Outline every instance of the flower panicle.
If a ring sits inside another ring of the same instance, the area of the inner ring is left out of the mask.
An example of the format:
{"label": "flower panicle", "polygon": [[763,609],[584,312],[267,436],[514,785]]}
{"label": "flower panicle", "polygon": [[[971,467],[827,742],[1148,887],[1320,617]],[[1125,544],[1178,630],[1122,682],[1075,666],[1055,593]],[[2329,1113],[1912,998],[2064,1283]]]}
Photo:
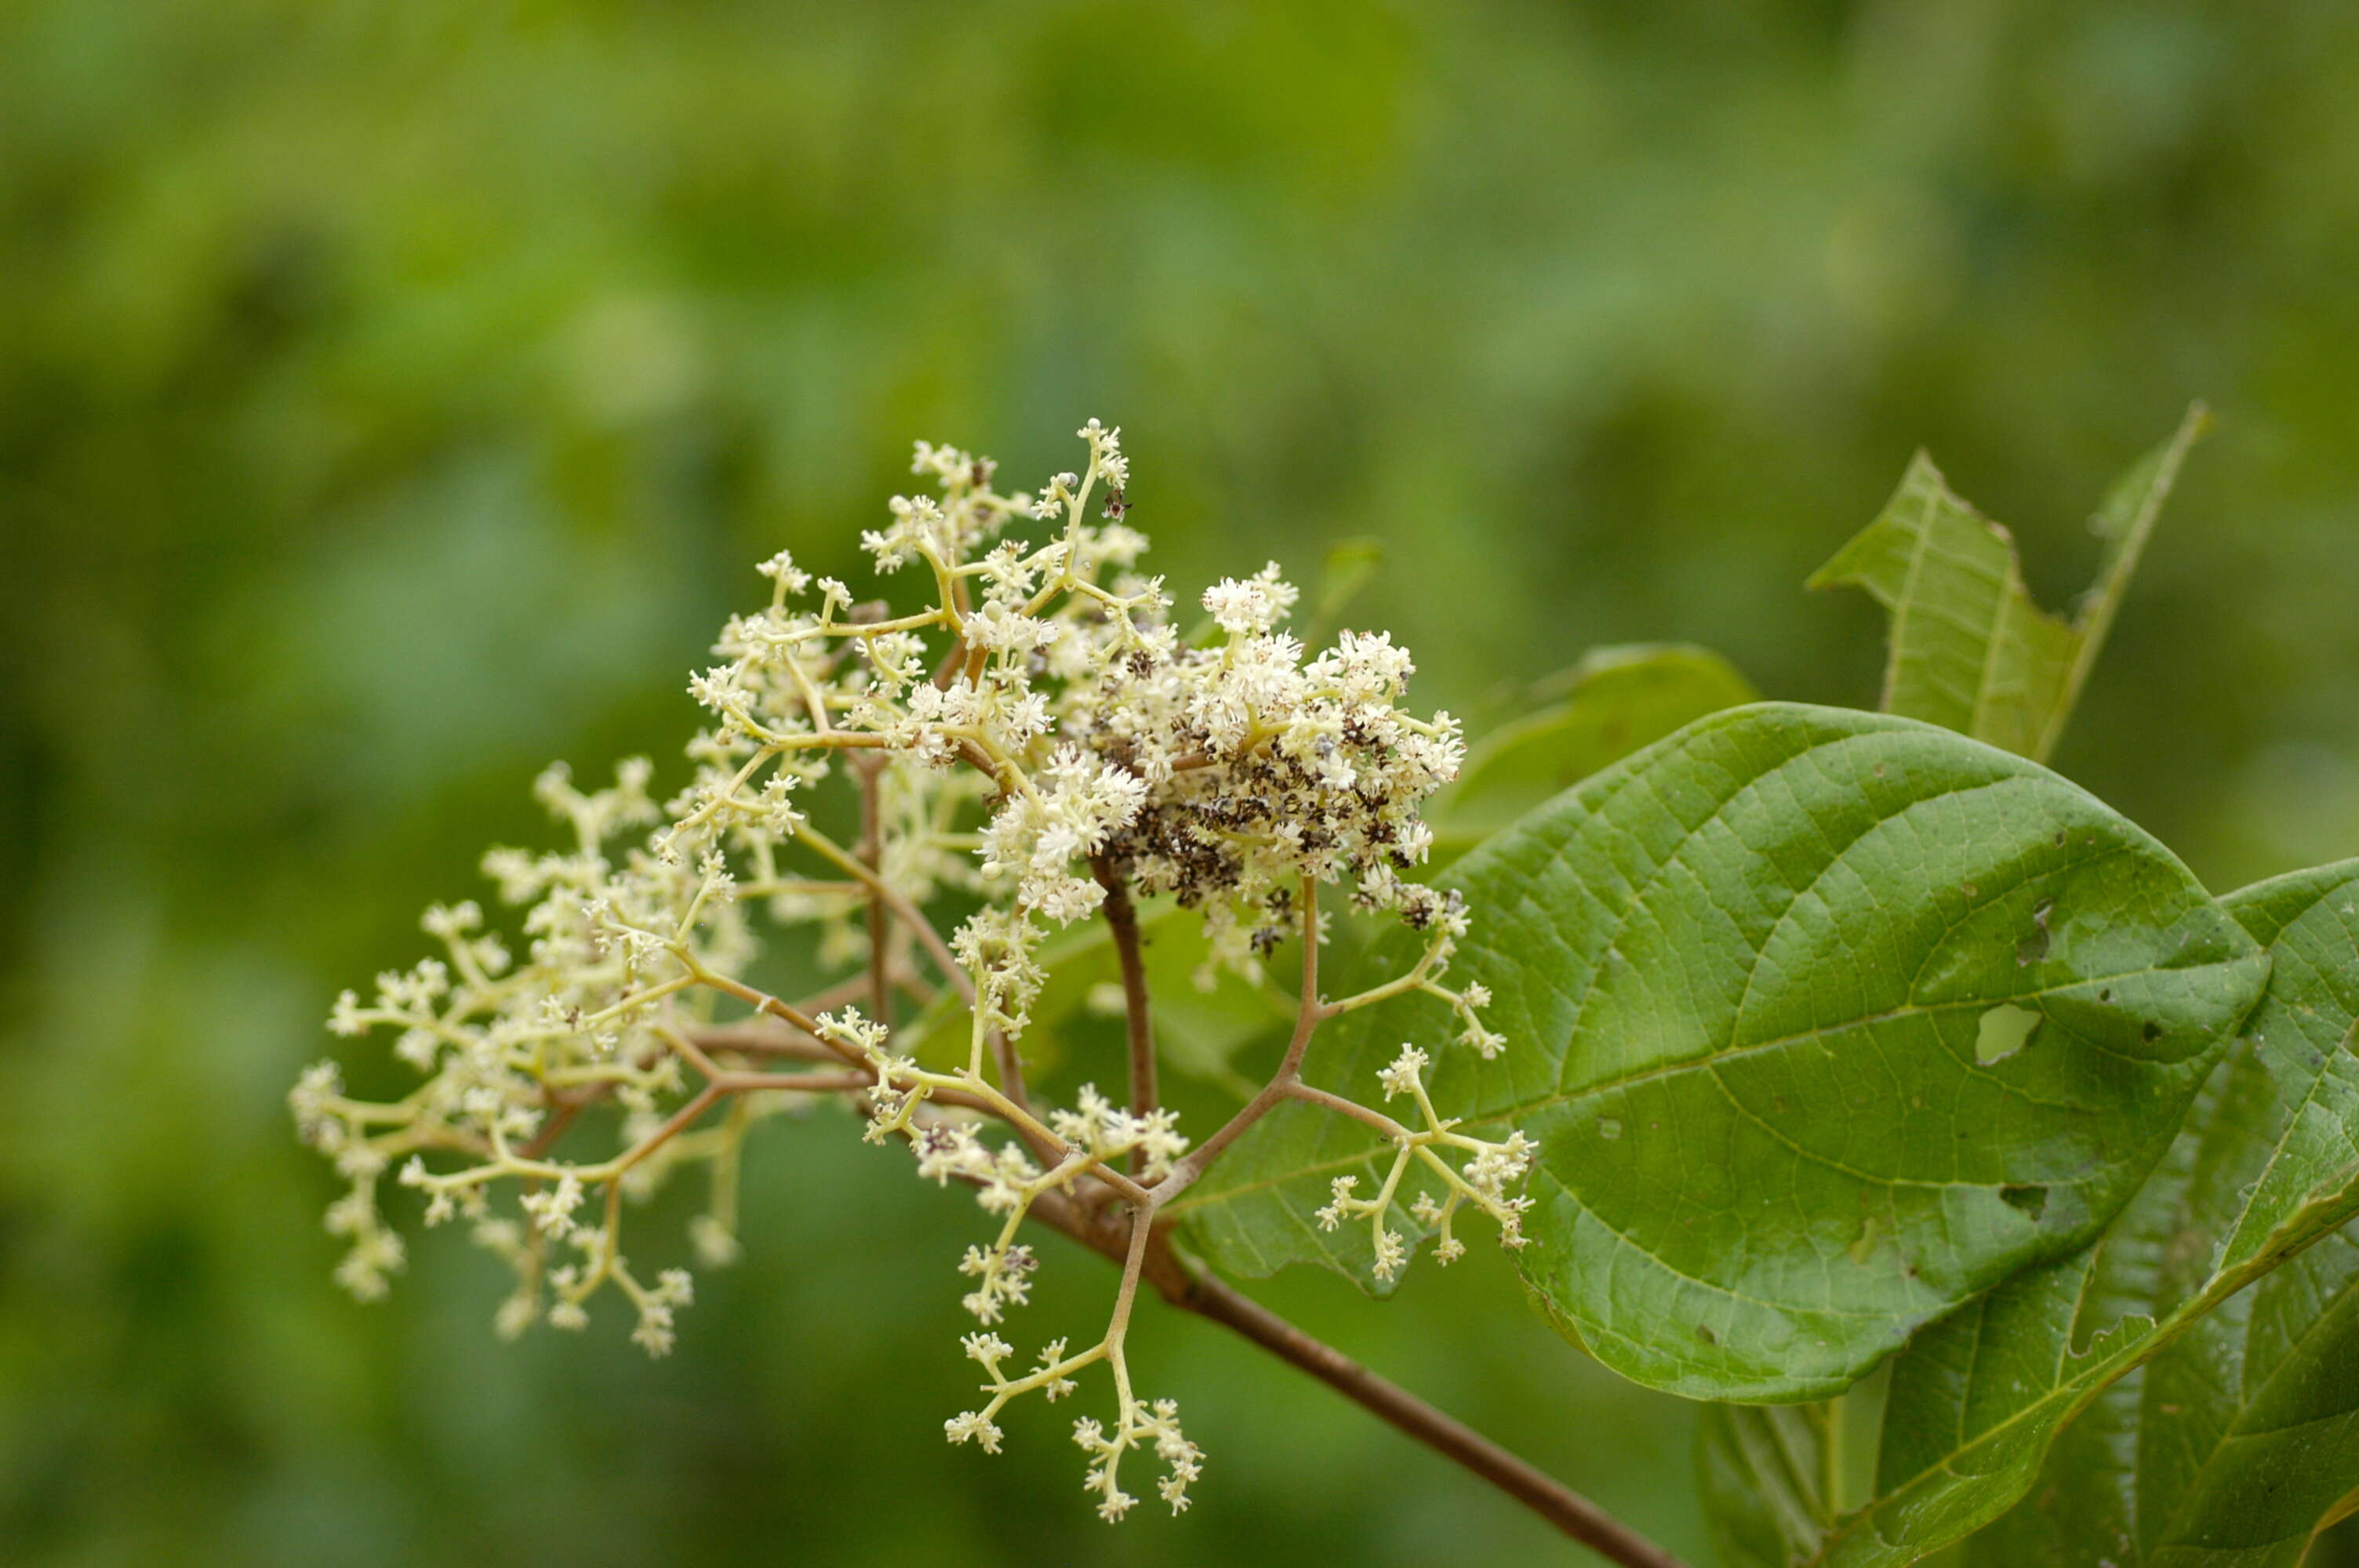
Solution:
{"label": "flower panicle", "polygon": [[[958,1262],[990,1400],[946,1423],[950,1440],[996,1450],[1003,1403],[1031,1390],[1058,1400],[1099,1360],[1114,1370],[1114,1418],[1076,1425],[1100,1513],[1118,1519],[1134,1503],[1118,1480],[1125,1455],[1152,1449],[1165,1502],[1182,1509],[1202,1462],[1169,1401],[1135,1400],[1121,1357],[1131,1277],[1104,1341],[1014,1376],[997,1327],[1027,1301],[1038,1260],[1017,1229],[1044,1203],[1097,1220],[1197,1173],[1171,1109],[1118,1103],[1092,1086],[1035,1115],[1023,1097],[1021,1044],[1035,1022],[1061,929],[1102,911],[1112,889],[1176,903],[1202,924],[1208,967],[1256,979],[1281,942],[1323,939],[1304,890],[1340,886],[1349,905],[1423,932],[1428,951],[1407,984],[1449,1004],[1458,1039],[1487,1058],[1506,1044],[1481,1022],[1482,987],[1445,983],[1469,916],[1459,896],[1417,880],[1433,843],[1419,812],[1465,755],[1457,720],[1402,707],[1415,662],[1384,633],[1346,631],[1315,652],[1286,629],[1300,596],[1275,563],[1208,587],[1181,619],[1162,579],[1145,571],[1121,430],[1091,419],[1078,432],[1087,461],[1027,491],[1004,491],[991,459],[920,440],[911,454],[921,493],[894,497],[859,542],[881,579],[926,590],[907,612],[777,553],[756,567],[767,592],[725,622],[685,688],[704,717],[666,795],[649,761],[632,758],[595,787],[555,763],[532,786],[560,832],[553,849],[493,849],[482,864],[506,919],[473,902],[433,906],[421,922],[437,952],[335,999],[332,1033],[387,1039],[406,1087],[382,1100],[355,1097],[333,1062],[307,1069],[288,1097],[298,1129],[345,1183],[326,1220],[348,1248],[337,1277],[363,1300],[384,1294],[406,1253],[382,1204],[385,1175],[419,1196],[427,1225],[461,1221],[516,1273],[497,1329],[582,1328],[602,1292],[622,1297],[647,1353],[668,1355],[694,1290],[684,1269],[636,1272],[623,1247],[625,1205],[687,1169],[704,1172],[711,1194],[688,1238],[701,1267],[724,1268],[739,1255],[737,1184],[743,1141],[756,1124],[834,1098],[856,1105],[871,1141],[905,1143],[922,1179],[966,1186],[998,1230]],[[1393,1190],[1412,1160],[1442,1175],[1446,1199],[1412,1209],[1452,1257],[1451,1214],[1478,1207],[1517,1246],[1528,1142],[1473,1141],[1431,1116],[1421,1051],[1386,1069],[1381,1087],[1426,1108],[1373,1208],[1340,1186],[1321,1222],[1369,1217],[1384,1278],[1406,1261]],[[743,979],[782,931],[845,980],[805,1007],[768,998]],[[939,1068],[931,1038],[898,1039],[893,1022],[940,997],[962,1004],[971,1036],[963,1070]],[[860,838],[832,837],[826,788],[857,795]],[[972,912],[942,935],[926,922],[945,899]]]}

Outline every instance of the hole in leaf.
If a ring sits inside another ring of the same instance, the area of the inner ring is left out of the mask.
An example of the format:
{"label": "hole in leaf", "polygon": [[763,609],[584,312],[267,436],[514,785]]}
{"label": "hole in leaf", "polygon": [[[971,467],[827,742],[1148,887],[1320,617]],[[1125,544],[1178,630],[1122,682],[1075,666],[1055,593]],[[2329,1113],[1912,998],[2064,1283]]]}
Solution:
{"label": "hole in leaf", "polygon": [[2142,1038],[2149,1044],[2158,1041],[2165,1032],[2159,1023],[2149,1022],[2142,1029]]}
{"label": "hole in leaf", "polygon": [[2006,1059],[2022,1050],[2043,1019],[2038,1011],[2003,1002],[1985,1011],[1981,1016],[1976,1044],[1976,1061],[1985,1065]]}
{"label": "hole in leaf", "polygon": [[1620,1120],[1604,1117],[1597,1121],[1596,1128],[1599,1136],[1609,1141],[1617,1139],[1621,1136],[1623,1129]]}
{"label": "hole in leaf", "polygon": [[1717,1335],[1708,1326],[1698,1325],[1695,1329],[1696,1337],[1707,1346],[1716,1346],[1718,1342]]}
{"label": "hole in leaf", "polygon": [[2110,1002],[2111,993],[2110,988],[2104,988],[2099,992],[2097,1000],[2102,1003]]}
{"label": "hole in leaf", "polygon": [[2055,832],[2052,842],[2056,848],[2062,848],[2067,845],[2069,838],[2068,829],[2060,828]]}
{"label": "hole in leaf", "polygon": [[2036,1222],[2042,1217],[2048,1197],[2048,1187],[2041,1185],[2007,1184],[2001,1187],[1999,1195],[2004,1202],[2016,1208]]}
{"label": "hole in leaf", "polygon": [[2018,967],[2027,967],[2047,958],[2050,943],[2049,920],[2054,905],[2054,900],[2047,900],[2039,903],[2033,912],[2033,933],[2017,945],[2017,960]]}

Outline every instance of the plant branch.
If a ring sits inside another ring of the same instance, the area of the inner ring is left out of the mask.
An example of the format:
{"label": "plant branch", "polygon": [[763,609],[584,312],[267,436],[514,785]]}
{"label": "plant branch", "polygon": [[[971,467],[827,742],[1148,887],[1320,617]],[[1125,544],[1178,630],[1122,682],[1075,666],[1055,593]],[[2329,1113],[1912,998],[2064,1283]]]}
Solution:
{"label": "plant branch", "polygon": [[[1131,1112],[1143,1120],[1158,1108],[1158,1087],[1150,1000],[1144,968],[1136,912],[1125,881],[1107,860],[1100,856],[1091,860],[1093,873],[1106,892],[1103,911],[1117,952],[1125,996]],[[1134,1173],[1144,1168],[1145,1152],[1134,1150],[1131,1160]]]}
{"label": "plant branch", "polygon": [[[1038,1194],[1027,1215],[1116,1262],[1124,1272],[1114,1319],[1118,1332],[1143,1281],[1172,1305],[1222,1325],[1320,1380],[1538,1514],[1556,1529],[1624,1568],[1680,1568],[1678,1560],[1585,1498],[1497,1444],[1290,1324],[1179,1252],[1157,1214],[1162,1201],[1194,1179],[1184,1164],[1151,1192],[1119,1172],[1101,1166],[1093,1173],[1126,1201],[1119,1210],[1095,1208],[1075,1193],[1052,1188]],[[608,1182],[610,1204],[619,1188],[614,1180],[728,1097],[784,1088],[863,1098],[876,1076],[864,1060],[835,1073],[771,1074],[731,1070],[711,1058],[712,1048],[840,1061],[848,1048],[821,1035],[804,1011],[690,961],[697,980],[741,999],[766,1015],[732,1024],[659,1030],[672,1048],[707,1081],[655,1134],[588,1174]],[[1311,1033],[1331,1010],[1318,1001],[1315,891],[1306,888],[1302,996],[1296,1031],[1278,1072],[1254,1102],[1194,1155],[1205,1165],[1277,1099],[1330,1098],[1299,1083],[1299,1073]],[[938,1102],[997,1114],[1035,1143],[1070,1153],[1044,1127],[979,1079],[954,1086],[939,1075],[920,1074]],[[919,1109],[920,1124],[939,1113]],[[511,1169],[526,1163],[504,1155]]]}
{"label": "plant branch", "polygon": [[806,825],[797,830],[797,839],[851,876],[917,934],[950,984],[968,1001],[973,1000],[973,982],[937,931],[908,896],[891,886],[870,864],[845,850],[827,836]]}
{"label": "plant branch", "polygon": [[1189,1279],[1173,1303],[1223,1325],[1310,1375],[1526,1506],[1566,1535],[1624,1568],[1680,1568],[1678,1559],[1591,1501],[1495,1442],[1299,1329],[1207,1271],[1188,1269],[1173,1256]]}
{"label": "plant branch", "polygon": [[[946,980],[971,1009],[979,1005],[973,981],[934,926],[908,897],[883,879],[878,871],[807,825],[797,832],[800,840],[865,886],[874,897],[914,932],[943,972]],[[994,1063],[1001,1079],[1000,1088],[1009,1100],[1028,1114],[1030,1108],[1020,1055],[1004,1030],[994,1028],[987,1033]]]}
{"label": "plant branch", "polygon": [[1171,1244],[1168,1227],[1153,1227],[1140,1254],[1134,1227],[1125,1217],[1091,1214],[1062,1194],[1044,1193],[1027,1215],[1142,1277],[1169,1304],[1222,1325],[1288,1364],[1313,1376],[1353,1401],[1532,1510],[1564,1534],[1622,1568],[1683,1568],[1680,1560],[1590,1500],[1493,1441],[1291,1324],[1181,1255]]}
{"label": "plant branch", "polygon": [[853,762],[859,784],[861,833],[857,855],[870,870],[866,918],[869,946],[867,975],[870,1017],[889,1026],[892,1021],[892,990],[889,978],[886,942],[889,919],[882,871],[882,831],[880,818],[880,763],[862,757]]}
{"label": "plant branch", "polygon": [[1286,1098],[1299,1099],[1366,1124],[1389,1140],[1397,1141],[1410,1136],[1409,1130],[1397,1121],[1377,1110],[1332,1093],[1301,1082],[1298,1079],[1287,1083],[1283,1091]]}
{"label": "plant branch", "polygon": [[1195,1181],[1234,1142],[1288,1095],[1289,1087],[1298,1078],[1310,1039],[1331,1011],[1318,1000],[1319,911],[1316,880],[1304,877],[1300,895],[1303,933],[1302,971],[1296,1024],[1282,1062],[1269,1082],[1208,1140],[1182,1159],[1159,1188],[1165,1197],[1172,1196]]}

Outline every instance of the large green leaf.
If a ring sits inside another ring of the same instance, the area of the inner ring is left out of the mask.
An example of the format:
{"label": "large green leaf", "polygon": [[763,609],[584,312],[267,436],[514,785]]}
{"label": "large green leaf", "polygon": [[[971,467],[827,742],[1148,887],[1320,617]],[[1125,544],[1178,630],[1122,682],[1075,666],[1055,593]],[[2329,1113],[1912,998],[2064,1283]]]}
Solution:
{"label": "large green leaf", "polygon": [[2093,521],[2106,547],[2097,580],[2072,620],[2049,615],[2032,601],[2009,533],[1955,495],[1926,453],[1917,453],[1899,487],[1879,515],[1810,579],[1809,587],[1858,586],[1890,610],[1889,654],[1881,707],[1887,711],[1928,720],[2034,758],[2046,759],[2060,738],[2187,450],[2210,425],[2201,404],[2191,407],[2175,434],[2115,481]]}
{"label": "large green leaf", "polygon": [[1437,859],[1451,858],[1582,779],[1704,715],[1753,701],[1757,696],[1745,677],[1721,655],[1693,644],[1629,644],[1597,648],[1583,655],[1558,700],[1491,733],[1472,750],[1454,786],[1430,812],[1437,838]]}
{"label": "large green leaf", "polygon": [[[1516,1260],[1545,1305],[1602,1358],[1639,1381],[1698,1397],[1792,1400],[1837,1393],[1920,1326],[2022,1269],[2082,1249],[2136,1188],[2169,1143],[2213,1055],[2259,993],[2268,960],[2165,849],[2077,787],[2027,761],[1922,723],[1843,710],[1765,703],[1709,717],[1589,781],[1480,848],[1451,873],[1477,919],[1458,971],[1493,991],[1492,1022],[1513,1042],[1495,1063],[1444,1054],[1435,1084],[1442,1110],[1481,1128],[1521,1127],[1540,1141],[1530,1246]],[[1364,1273],[1365,1239],[1310,1226],[1330,1176],[1366,1166],[1370,1139],[1356,1126],[1297,1105],[1271,1117],[1181,1206],[1217,1262],[1249,1274],[1307,1259]],[[1312,1053],[1311,1080],[1361,1097],[1402,1037],[1448,1050],[1440,1006],[1419,996],[1373,1010]],[[1985,1021],[2038,1014],[2017,1050],[1984,1050]]]}
{"label": "large green leaf", "polygon": [[[2075,1256],[2024,1272],[1919,1336],[1888,1366],[1873,1481],[1855,1509],[1823,1508],[1810,1518],[1788,1519],[1777,1564],[1816,1563],[1830,1554],[1841,1561],[1906,1563],[1959,1539],[2020,1495],[2058,1430],[2103,1383],[2134,1365],[2152,1320],[2124,1321],[2153,1304],[2152,1277],[2170,1239],[2170,1221],[2195,1163],[2191,1143],[2184,1135],[2095,1245]],[[1707,1430],[1753,1420],[1750,1411],[1724,1407],[1707,1413]],[[2222,1079],[2217,1072],[2189,1119],[2207,1119]],[[1722,1530],[1738,1529],[1745,1515],[1729,1507]],[[1718,1508],[1739,1495],[1724,1481]]]}
{"label": "large green leaf", "polygon": [[[2190,1326],[2183,1336],[2103,1392],[2061,1437],[2025,1503],[1973,1540],[1976,1563],[2065,1566],[2100,1560],[2132,1565],[2296,1563],[2322,1519],[2359,1484],[2359,1246],[2347,1231],[2322,1242]],[[2232,1261],[2310,1184],[2359,1163],[2359,1066],[2346,1038],[2359,1004],[2359,867],[2349,863],[2268,881],[2225,901],[2275,955],[2274,981],[2203,1119],[2182,1137],[2201,1160],[2201,1179],[2180,1193],[2155,1263],[2151,1311],[2197,1290],[2216,1249]]]}
{"label": "large green leaf", "polygon": [[2359,1247],[2346,1227],[2193,1323],[2181,1336],[2110,1387],[2066,1429],[2023,1502],[1970,1541],[1967,1561],[1976,1568],[2075,1568],[2102,1560],[2125,1568],[2288,1568],[2301,1562],[2313,1534],[2359,1483]]}
{"label": "large green leaf", "polygon": [[2271,980],[2237,1047],[2212,1076],[2166,1160],[2097,1244],[2082,1254],[2019,1275],[1920,1336],[1893,1365],[1873,1500],[1827,1530],[1820,1553],[1795,1552],[1791,1561],[1857,1565],[1907,1563],[1976,1529],[2031,1492],[2022,1510],[1971,1550],[1988,1564],[2288,1563],[2337,1499],[2359,1484],[2358,1255],[2344,1238],[2306,1253],[2359,1210],[2359,1062],[2346,1047],[2359,1007],[2359,861],[2261,883],[2222,902],[2271,953]]}

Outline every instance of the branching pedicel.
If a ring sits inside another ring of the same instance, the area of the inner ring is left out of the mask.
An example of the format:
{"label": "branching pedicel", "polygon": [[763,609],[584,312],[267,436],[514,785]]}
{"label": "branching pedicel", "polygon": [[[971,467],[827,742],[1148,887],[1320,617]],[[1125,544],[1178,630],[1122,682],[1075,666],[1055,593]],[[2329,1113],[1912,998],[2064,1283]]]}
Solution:
{"label": "branching pedicel", "polygon": [[[775,585],[768,607],[731,620],[690,691],[713,720],[688,747],[693,782],[659,806],[644,760],[624,763],[612,787],[585,794],[555,766],[536,792],[574,838],[563,852],[492,851],[484,870],[523,915],[521,962],[469,903],[426,914],[447,956],[379,978],[373,1004],[345,992],[331,1022],[342,1036],[385,1030],[423,1084],[390,1104],[348,1098],[332,1062],[309,1069],[289,1098],[303,1134],[353,1183],[326,1222],[352,1243],[338,1277],[364,1300],[381,1295],[404,1250],[377,1204],[384,1173],[423,1193],[429,1226],[462,1215],[518,1275],[497,1325],[577,1328],[608,1285],[636,1311],[636,1341],[661,1356],[692,1292],[685,1270],[644,1276],[625,1253],[621,1201],[694,1162],[710,1167],[712,1197],[691,1238],[705,1265],[734,1257],[737,1156],[753,1122],[829,1096],[863,1108],[869,1140],[906,1141],[923,1178],[967,1184],[1000,1228],[960,1262],[986,1402],[945,1422],[951,1442],[999,1447],[998,1412],[1020,1394],[1071,1395],[1077,1374],[1103,1362],[1114,1384],[1113,1418],[1075,1422],[1100,1514],[1115,1520],[1134,1504],[1119,1471],[1135,1450],[1150,1449],[1175,1511],[1202,1465],[1170,1402],[1135,1393],[1124,1343],[1142,1278],[1176,1267],[1157,1215],[1281,1099],[1300,1098],[1365,1123],[1396,1152],[1382,1189],[1364,1199],[1343,1178],[1319,1222],[1367,1221],[1380,1279],[1397,1275],[1408,1249],[1387,1219],[1413,1167],[1443,1190],[1414,1200],[1444,1263],[1463,1251],[1451,1220],[1471,1206],[1517,1247],[1533,1145],[1518,1132],[1495,1144],[1457,1131],[1427,1098],[1428,1054],[1406,1045],[1380,1087],[1415,1102],[1421,1128],[1300,1082],[1299,1068],[1320,1022],[1409,989],[1431,993],[1455,1011],[1463,1044],[1488,1058],[1506,1044],[1479,1022],[1485,995],[1443,983],[1468,915],[1455,897],[1402,879],[1430,845],[1419,806],[1460,764],[1458,726],[1398,710],[1411,661],[1383,634],[1345,633],[1316,658],[1279,628],[1297,599],[1274,566],[1202,594],[1212,626],[1183,639],[1158,579],[1138,577],[1118,433],[1091,421],[1086,473],[1055,475],[1038,497],[995,492],[991,462],[919,442],[914,470],[939,481],[940,498],[895,498],[889,527],[863,536],[882,572],[919,566],[931,578],[931,606],[897,617],[778,556],[758,568]],[[1201,915],[1214,962],[1250,973],[1288,936],[1306,935],[1297,1025],[1277,1076],[1193,1150],[1158,1103],[1132,897],[1163,894]],[[1104,913],[1125,959],[1133,1046],[1127,1106],[1084,1087],[1071,1109],[1034,1110],[1018,1045],[1045,978],[1038,958],[1046,928]],[[1026,1218],[1047,1220],[1125,1263],[1104,1337],[1078,1352],[1051,1342],[1023,1373],[995,1327],[1027,1299],[1037,1257],[1018,1238]],[[1331,1002],[1316,994],[1322,886],[1427,935],[1415,968],[1376,989]],[[777,926],[813,925],[821,958],[854,972],[822,994],[788,1002],[746,984],[757,909]],[[936,1071],[893,1049],[896,1002],[925,1003],[947,985],[973,1017],[964,1065]],[[815,828],[800,804],[832,775],[857,790],[862,833],[848,846]],[[619,1110],[619,1140],[598,1160],[559,1152],[590,1138],[586,1111]],[[944,893],[984,903],[945,937],[923,913]],[[998,536],[1024,518],[1058,525],[1037,546]]]}

